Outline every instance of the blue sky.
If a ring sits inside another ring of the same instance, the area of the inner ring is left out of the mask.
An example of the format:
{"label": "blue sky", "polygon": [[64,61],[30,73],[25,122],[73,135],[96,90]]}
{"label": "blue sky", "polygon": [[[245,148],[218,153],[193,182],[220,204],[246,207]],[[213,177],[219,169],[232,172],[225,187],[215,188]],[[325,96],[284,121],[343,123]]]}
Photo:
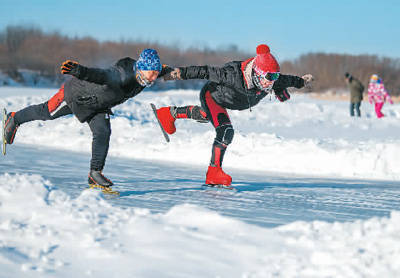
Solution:
{"label": "blue sky", "polygon": [[304,53],[320,51],[329,53],[374,54],[396,58],[400,58],[400,0],[367,1],[357,0],[347,1],[340,0],[266,1],[239,1],[213,0],[191,1],[185,0],[171,1],[133,1],[126,0],[122,1],[48,0],[0,0],[0,30],[8,25],[23,24],[32,24],[46,31],[57,31],[70,36],[91,36],[101,40],[139,39],[146,41],[158,42],[185,48],[193,46],[214,48],[235,45],[241,50],[253,53],[258,43],[267,43],[275,55],[281,59],[293,59]]}

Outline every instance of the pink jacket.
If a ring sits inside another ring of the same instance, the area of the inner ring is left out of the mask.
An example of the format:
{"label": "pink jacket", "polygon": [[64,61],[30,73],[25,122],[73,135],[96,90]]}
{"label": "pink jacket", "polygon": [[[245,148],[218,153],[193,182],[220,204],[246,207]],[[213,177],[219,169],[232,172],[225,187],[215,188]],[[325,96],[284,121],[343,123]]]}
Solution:
{"label": "pink jacket", "polygon": [[368,88],[368,99],[371,104],[374,102],[375,103],[384,103],[385,101],[389,101],[392,105],[393,103],[393,102],[390,96],[385,89],[383,84],[376,83],[372,82],[370,82]]}

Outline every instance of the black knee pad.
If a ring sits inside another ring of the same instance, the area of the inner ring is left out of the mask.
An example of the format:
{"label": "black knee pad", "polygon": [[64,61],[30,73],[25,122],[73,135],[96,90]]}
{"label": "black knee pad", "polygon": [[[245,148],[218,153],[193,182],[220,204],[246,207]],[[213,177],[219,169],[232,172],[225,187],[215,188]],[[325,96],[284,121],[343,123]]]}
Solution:
{"label": "black knee pad", "polygon": [[232,125],[223,125],[216,128],[216,132],[217,134],[215,140],[220,143],[225,145],[229,145],[232,141],[234,136],[234,130]]}

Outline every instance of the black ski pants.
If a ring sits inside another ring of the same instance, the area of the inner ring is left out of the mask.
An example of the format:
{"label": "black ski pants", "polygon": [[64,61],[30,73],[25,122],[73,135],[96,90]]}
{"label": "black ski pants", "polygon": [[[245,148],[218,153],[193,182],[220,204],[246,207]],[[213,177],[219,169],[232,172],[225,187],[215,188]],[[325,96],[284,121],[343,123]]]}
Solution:
{"label": "black ski pants", "polygon": [[192,105],[191,106],[177,107],[176,110],[176,118],[190,118],[200,122],[205,122],[209,121],[214,127],[216,131],[216,136],[213,143],[212,152],[210,163],[211,166],[221,167],[227,146],[232,142],[234,134],[234,130],[226,108],[216,103],[211,94],[216,89],[214,85],[207,84],[201,89],[200,96],[201,107]]}
{"label": "black ski pants", "polygon": [[212,166],[222,167],[223,158],[228,145],[232,142],[234,134],[234,130],[229,117],[228,113],[226,109],[215,102],[210,93],[217,88],[206,84],[202,89],[200,93],[200,98],[201,106],[207,116],[207,119],[211,122],[214,127],[216,131],[216,136],[213,143],[211,159],[210,164]]}
{"label": "black ski pants", "polygon": [[[108,152],[111,133],[110,117],[109,113],[102,112],[95,115],[88,121],[87,121],[92,133],[92,155],[90,165],[90,169],[100,171],[104,168],[105,162]],[[40,104],[29,106],[16,112],[14,117],[17,124],[19,125],[36,120],[43,120],[43,121],[56,119],[60,117],[72,114],[71,109],[66,104],[64,100],[64,94],[63,87],[61,87],[57,94],[53,96],[50,100]]]}

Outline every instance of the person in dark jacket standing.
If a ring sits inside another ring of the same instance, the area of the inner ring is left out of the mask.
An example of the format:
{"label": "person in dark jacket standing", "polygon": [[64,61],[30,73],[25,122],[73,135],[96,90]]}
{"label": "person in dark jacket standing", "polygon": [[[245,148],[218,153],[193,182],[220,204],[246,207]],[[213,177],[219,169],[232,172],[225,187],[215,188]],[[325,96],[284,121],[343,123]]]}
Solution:
{"label": "person in dark jacket standing", "polygon": [[256,51],[257,55],[245,61],[234,61],[226,64],[222,67],[198,66],[180,67],[165,75],[164,79],[207,79],[208,81],[201,90],[200,95],[201,106],[194,105],[182,107],[162,107],[157,110],[157,115],[163,128],[167,133],[172,134],[176,131],[175,120],[181,118],[190,118],[202,122],[211,122],[217,132],[213,143],[211,159],[206,175],[206,185],[216,185],[231,186],[232,178],[222,170],[222,163],[227,146],[232,142],[234,131],[227,109],[236,110],[250,109],[261,101],[264,97],[273,92],[278,99],[282,102],[291,98],[286,88],[291,87],[301,88],[310,83],[313,79],[312,75],[308,74],[301,77],[281,74],[279,65],[267,45],[263,44],[257,47]]}
{"label": "person in dark jacket standing", "polygon": [[362,117],[361,116],[360,108],[363,97],[364,86],[363,85],[360,81],[347,72],[345,74],[345,79],[348,87],[350,91],[350,114],[353,118],[354,114],[354,110],[355,108],[358,117]]}
{"label": "person in dark jacket standing", "polygon": [[16,112],[8,113],[4,132],[6,144],[12,144],[18,127],[23,124],[35,120],[53,120],[65,115],[74,114],[80,122],[88,124],[92,132],[92,152],[88,184],[108,188],[114,184],[102,174],[109,146],[111,131],[110,120],[111,108],[139,94],[143,89],[152,85],[157,78],[162,76],[173,69],[161,64],[157,51],[153,49],[145,49],[140,55],[137,61],[129,57],[121,59],[114,65],[107,69],[89,68],[74,61],[68,60],[61,64],[61,72],[72,76],[72,78],[65,82],[54,96],[44,103],[29,106]]}

